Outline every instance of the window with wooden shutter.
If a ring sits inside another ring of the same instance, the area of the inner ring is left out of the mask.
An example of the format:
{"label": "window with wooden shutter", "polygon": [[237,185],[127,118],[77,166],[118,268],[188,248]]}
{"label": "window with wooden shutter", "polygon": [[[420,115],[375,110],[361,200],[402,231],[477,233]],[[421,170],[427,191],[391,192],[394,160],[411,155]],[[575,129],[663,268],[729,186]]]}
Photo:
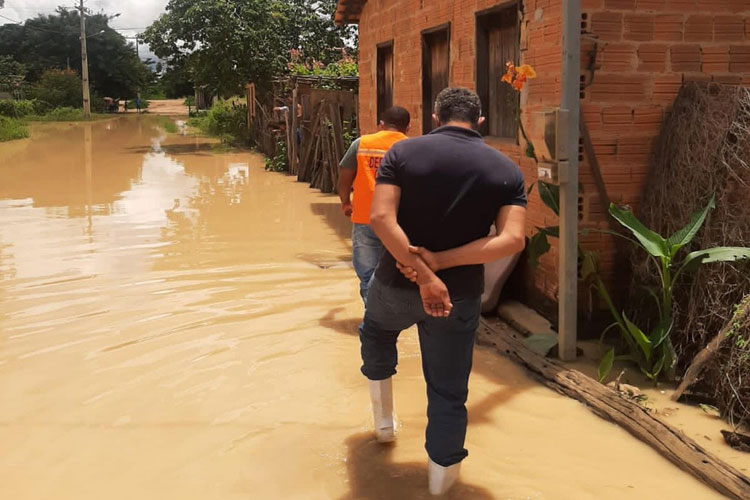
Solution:
{"label": "window with wooden shutter", "polygon": [[520,105],[518,93],[507,84],[500,81],[506,70],[506,61],[518,62],[520,49],[520,31],[517,5],[514,1],[512,5],[477,15],[476,22],[477,54],[477,91],[482,101],[483,113],[486,119],[480,131],[485,135],[516,140],[518,136],[517,114]]}
{"label": "window with wooden shutter", "polygon": [[377,46],[377,121],[381,119],[384,112],[393,106],[394,57],[393,46],[393,41]]}
{"label": "window with wooden shutter", "polygon": [[446,25],[422,33],[422,73],[423,107],[423,133],[425,134],[431,131],[434,127],[432,116],[436,97],[442,90],[449,86],[450,76],[450,25]]}

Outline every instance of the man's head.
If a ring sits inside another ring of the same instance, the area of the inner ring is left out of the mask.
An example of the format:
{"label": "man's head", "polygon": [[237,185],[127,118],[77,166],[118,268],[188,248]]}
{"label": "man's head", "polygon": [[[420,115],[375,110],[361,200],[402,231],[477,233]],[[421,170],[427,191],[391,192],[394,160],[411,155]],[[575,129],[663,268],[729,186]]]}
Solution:
{"label": "man's head", "polygon": [[380,119],[380,128],[384,130],[392,130],[399,131],[405,134],[408,132],[410,124],[410,115],[408,111],[402,107],[395,106],[386,110],[382,115]]}
{"label": "man's head", "polygon": [[481,102],[479,96],[474,92],[466,88],[460,87],[449,87],[440,92],[436,99],[433,117],[438,125],[445,125],[449,123],[469,125],[472,128],[477,129],[485,119],[481,115]]}

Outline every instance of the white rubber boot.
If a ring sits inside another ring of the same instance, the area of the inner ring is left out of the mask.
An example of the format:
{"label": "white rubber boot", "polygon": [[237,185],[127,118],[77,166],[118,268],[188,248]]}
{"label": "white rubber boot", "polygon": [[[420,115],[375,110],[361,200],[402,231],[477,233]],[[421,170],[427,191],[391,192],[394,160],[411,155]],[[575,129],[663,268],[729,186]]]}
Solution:
{"label": "white rubber boot", "polygon": [[393,411],[392,377],[387,379],[377,381],[369,380],[369,386],[373,412],[375,434],[378,442],[384,443],[393,442],[395,439],[395,427]]}
{"label": "white rubber boot", "polygon": [[429,490],[432,495],[442,495],[447,492],[459,477],[461,462],[455,464],[447,467],[441,466],[430,459],[428,465],[428,474]]}

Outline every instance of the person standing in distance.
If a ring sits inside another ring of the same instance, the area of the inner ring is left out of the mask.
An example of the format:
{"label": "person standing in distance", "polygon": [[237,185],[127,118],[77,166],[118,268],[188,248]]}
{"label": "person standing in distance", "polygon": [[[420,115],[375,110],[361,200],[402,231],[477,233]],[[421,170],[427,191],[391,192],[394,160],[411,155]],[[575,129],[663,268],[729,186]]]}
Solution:
{"label": "person standing in distance", "polygon": [[[520,252],[525,246],[526,191],[522,174],[518,166],[498,151],[485,144],[477,130],[482,121],[480,100],[476,93],[464,88],[446,88],[436,98],[434,118],[439,127],[429,134],[393,145],[381,163],[372,203],[371,226],[387,250],[381,259],[370,287],[364,321],[360,328],[362,372],[369,380],[376,436],[379,441],[392,441],[395,437],[393,417],[392,377],[396,372],[398,335],[405,329],[417,324],[428,401],[426,439],[429,485],[431,494],[443,494],[458,479],[461,462],[469,454],[464,447],[467,423],[466,403],[475,335],[479,321],[484,274],[483,264]],[[487,236],[493,222],[497,229],[497,236]]]}
{"label": "person standing in distance", "polygon": [[351,218],[353,225],[352,235],[353,265],[360,282],[360,294],[366,307],[369,285],[383,250],[383,246],[370,227],[370,211],[378,168],[387,151],[395,144],[407,138],[410,122],[410,113],[402,107],[392,107],[384,112],[379,123],[379,131],[373,134],[365,135],[354,141],[340,162],[338,189],[344,215]]}

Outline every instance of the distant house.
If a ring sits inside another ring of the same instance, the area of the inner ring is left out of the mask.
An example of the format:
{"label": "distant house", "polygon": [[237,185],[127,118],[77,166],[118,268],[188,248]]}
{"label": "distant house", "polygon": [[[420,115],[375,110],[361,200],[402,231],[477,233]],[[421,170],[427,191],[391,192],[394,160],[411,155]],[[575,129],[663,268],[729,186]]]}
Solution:
{"label": "distant house", "polygon": [[[533,65],[539,77],[529,82],[521,97],[522,119],[527,125],[532,111],[553,108],[560,105],[562,0],[339,0],[336,18],[339,23],[359,23],[360,63],[360,122],[363,133],[375,131],[378,113],[393,104],[406,107],[413,115],[413,135],[431,130],[431,104],[442,87],[455,84],[477,90],[484,103],[486,141],[521,164],[528,184],[537,181],[536,163],[523,155],[525,146],[516,129],[516,101],[507,85],[500,82],[507,60]],[[661,123],[683,81],[695,80],[750,85],[750,0],[582,0],[581,35],[581,106],[609,196],[613,201],[634,206],[638,203]],[[604,226],[606,209],[599,197],[590,163],[581,148],[579,218],[582,227]],[[530,295],[555,301],[557,294],[557,255],[554,247],[530,282]],[[544,207],[535,192],[530,199],[528,233],[532,234],[535,227],[556,224],[556,217]],[[604,268],[613,268],[614,244],[608,237],[589,236],[582,239],[585,246],[599,250]]]}

